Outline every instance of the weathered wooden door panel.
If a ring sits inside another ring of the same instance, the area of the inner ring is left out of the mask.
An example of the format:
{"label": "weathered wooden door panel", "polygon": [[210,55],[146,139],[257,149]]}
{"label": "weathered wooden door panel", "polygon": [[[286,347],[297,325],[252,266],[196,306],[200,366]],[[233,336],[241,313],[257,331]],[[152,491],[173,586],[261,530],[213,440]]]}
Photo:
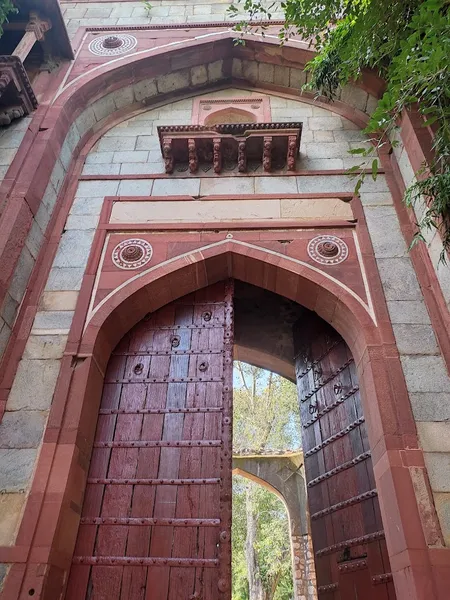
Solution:
{"label": "weathered wooden door panel", "polygon": [[359,392],[358,380],[352,355],[344,341],[331,327],[314,315],[310,314],[296,324],[294,334],[296,349],[296,370],[302,425],[303,446],[313,544],[315,555],[319,597],[328,600],[396,600],[386,548],[365,423]]}
{"label": "weathered wooden door panel", "polygon": [[106,376],[78,537],[66,595],[67,600],[175,600],[228,598],[231,578],[231,453],[232,367],[232,284],[222,283],[177,301],[148,316],[123,339],[111,357]]}

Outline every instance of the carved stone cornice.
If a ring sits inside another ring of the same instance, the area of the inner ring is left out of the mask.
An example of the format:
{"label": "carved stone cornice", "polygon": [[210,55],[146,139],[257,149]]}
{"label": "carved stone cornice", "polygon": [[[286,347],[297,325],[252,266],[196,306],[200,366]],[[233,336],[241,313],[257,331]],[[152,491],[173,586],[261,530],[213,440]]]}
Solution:
{"label": "carved stone cornice", "polygon": [[249,163],[257,167],[261,165],[266,172],[283,169],[293,171],[299,151],[302,127],[302,123],[245,123],[206,125],[180,125],[158,126],[158,132],[166,173],[172,173],[177,165],[187,165],[191,173],[195,173],[201,164],[205,168],[212,167],[216,174],[220,174],[226,165],[227,170],[235,168],[242,173],[247,171]]}

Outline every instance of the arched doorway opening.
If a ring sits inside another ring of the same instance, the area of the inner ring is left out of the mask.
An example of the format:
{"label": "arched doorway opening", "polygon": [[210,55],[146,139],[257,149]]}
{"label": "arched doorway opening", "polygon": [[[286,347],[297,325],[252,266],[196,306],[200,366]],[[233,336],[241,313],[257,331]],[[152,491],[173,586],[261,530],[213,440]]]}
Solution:
{"label": "arched doorway opening", "polygon": [[233,514],[232,537],[232,600],[244,600],[256,598],[263,600],[291,600],[295,597],[293,561],[289,519],[287,510],[282,500],[265,486],[254,482],[241,475],[233,475]]}
{"label": "arched doorway opening", "polygon": [[[283,377],[261,368],[235,361],[233,400],[233,474],[243,476],[233,478],[232,575],[232,598],[237,600],[274,599],[298,599],[317,600],[317,593],[308,514],[301,442],[301,432],[296,385]],[[236,333],[241,339],[246,336],[241,327],[250,322],[244,313],[238,316],[238,295],[255,300],[255,290],[236,282]],[[269,327],[260,329],[261,334],[271,331]],[[263,305],[271,304],[267,296]]]}
{"label": "arched doorway opening", "polygon": [[[231,465],[233,331],[235,300],[238,315],[240,295],[249,291],[247,285],[221,282],[185,296],[148,315],[126,334],[113,353],[107,369],[79,531],[66,598],[140,598],[151,589],[152,597],[164,600],[186,597],[208,600],[231,597]],[[279,322],[291,328],[300,400],[305,458],[311,458],[307,472],[308,486],[316,488],[309,498],[312,515],[317,524],[313,530],[319,593],[331,593],[344,588],[346,598],[393,598],[393,589],[370,459],[360,405],[351,370],[353,362],[345,343],[336,332],[310,312],[293,304]],[[256,296],[252,299],[272,314],[281,314],[271,309],[270,299]],[[246,332],[240,331],[236,318],[236,329],[244,347],[253,347]],[[345,484],[328,484],[337,481],[344,472]],[[348,496],[349,490],[352,495],[337,503],[336,496]],[[336,409],[337,419],[330,421],[330,413]],[[260,342],[259,352],[268,353]],[[334,381],[338,374],[344,383]],[[268,322],[263,308],[260,315]]]}
{"label": "arched doorway opening", "polygon": [[[306,511],[304,499],[306,491],[301,473],[303,458],[301,451],[300,428],[296,388],[292,382],[270,371],[235,360],[234,367],[233,396],[233,475],[232,546],[232,600],[290,600],[303,596],[305,575],[302,568],[305,559],[298,547]],[[239,332],[240,327],[237,323],[234,331]],[[240,287],[236,281],[235,290]]]}

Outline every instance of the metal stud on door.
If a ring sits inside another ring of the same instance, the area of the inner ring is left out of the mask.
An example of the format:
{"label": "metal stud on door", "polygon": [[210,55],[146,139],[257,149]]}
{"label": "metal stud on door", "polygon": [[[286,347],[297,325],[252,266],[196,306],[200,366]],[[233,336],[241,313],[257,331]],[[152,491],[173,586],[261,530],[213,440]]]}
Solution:
{"label": "metal stud on door", "polygon": [[302,425],[303,448],[319,598],[330,600],[396,600],[385,542],[363,412],[360,399],[358,381],[353,358],[343,339],[321,319],[310,313],[297,323],[294,329],[294,340],[296,348],[296,374]]}
{"label": "metal stud on door", "polygon": [[110,359],[106,376],[78,537],[65,600],[189,600],[227,600],[231,593],[231,483],[233,315],[233,283],[221,283],[179,300],[146,317],[121,342]]}

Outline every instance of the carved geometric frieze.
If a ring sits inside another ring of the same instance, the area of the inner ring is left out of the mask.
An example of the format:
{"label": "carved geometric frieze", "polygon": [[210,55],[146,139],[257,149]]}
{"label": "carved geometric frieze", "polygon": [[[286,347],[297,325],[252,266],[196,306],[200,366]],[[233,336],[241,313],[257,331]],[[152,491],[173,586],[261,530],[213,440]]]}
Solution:
{"label": "carved geometric frieze", "polygon": [[9,125],[12,120],[28,115],[37,107],[38,103],[23,65],[19,57],[11,55],[0,56],[0,125]]}
{"label": "carved geometric frieze", "polygon": [[295,170],[301,137],[302,123],[275,123],[226,123],[211,125],[186,125],[158,126],[161,150],[165,163],[165,173],[172,173],[177,165],[186,165],[191,173],[196,173],[200,165],[205,171],[212,167],[215,174],[236,169],[242,173],[247,172],[251,166],[253,170],[261,166],[265,172],[282,169]]}

